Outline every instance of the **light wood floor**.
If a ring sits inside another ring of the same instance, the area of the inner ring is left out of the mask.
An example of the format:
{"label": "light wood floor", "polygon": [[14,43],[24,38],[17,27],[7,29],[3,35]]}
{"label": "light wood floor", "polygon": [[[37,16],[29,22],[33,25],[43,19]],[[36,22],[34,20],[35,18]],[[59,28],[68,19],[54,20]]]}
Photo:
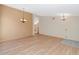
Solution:
{"label": "light wood floor", "polygon": [[14,54],[19,55],[26,55],[24,54],[29,55],[79,55],[79,48],[76,48],[62,44],[61,43],[62,39],[57,38],[53,37],[50,37],[42,35],[38,35],[34,36],[26,38],[21,39],[13,40],[2,42],[0,44],[0,54],[2,55],[6,54],[4,55],[9,54],[7,55],[11,54],[16,55]]}

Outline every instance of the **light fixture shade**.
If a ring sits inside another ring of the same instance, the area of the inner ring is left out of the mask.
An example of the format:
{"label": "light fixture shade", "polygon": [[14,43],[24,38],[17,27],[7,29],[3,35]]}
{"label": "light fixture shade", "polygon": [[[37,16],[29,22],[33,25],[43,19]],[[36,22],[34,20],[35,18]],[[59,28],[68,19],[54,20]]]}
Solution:
{"label": "light fixture shade", "polygon": [[24,18],[22,18],[19,20],[23,23],[27,22],[28,21]]}
{"label": "light fixture shade", "polygon": [[61,16],[61,20],[64,21],[66,20],[66,18],[63,14],[63,16]]}

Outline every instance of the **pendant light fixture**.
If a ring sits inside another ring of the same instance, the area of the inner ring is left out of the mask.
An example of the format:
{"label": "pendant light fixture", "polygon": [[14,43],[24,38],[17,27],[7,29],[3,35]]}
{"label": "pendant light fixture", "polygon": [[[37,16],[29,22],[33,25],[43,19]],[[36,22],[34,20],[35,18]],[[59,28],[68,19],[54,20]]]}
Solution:
{"label": "pendant light fixture", "polygon": [[22,18],[19,20],[23,23],[27,22],[27,20],[25,18],[24,9],[24,7],[22,12],[23,12]]}
{"label": "pendant light fixture", "polygon": [[64,21],[66,20],[64,13],[61,18],[63,22]]}

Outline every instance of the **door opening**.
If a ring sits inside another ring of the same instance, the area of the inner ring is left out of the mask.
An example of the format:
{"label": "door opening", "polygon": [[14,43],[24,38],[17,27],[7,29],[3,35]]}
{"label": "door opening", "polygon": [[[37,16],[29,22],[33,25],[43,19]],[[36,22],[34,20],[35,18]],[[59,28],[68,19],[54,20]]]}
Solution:
{"label": "door opening", "polygon": [[39,18],[36,16],[34,16],[33,19],[33,35],[35,35],[39,34]]}

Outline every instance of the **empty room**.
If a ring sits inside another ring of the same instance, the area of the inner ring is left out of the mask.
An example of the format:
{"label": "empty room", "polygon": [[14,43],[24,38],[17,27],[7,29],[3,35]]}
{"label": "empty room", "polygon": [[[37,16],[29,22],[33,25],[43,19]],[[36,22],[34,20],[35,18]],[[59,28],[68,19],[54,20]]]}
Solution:
{"label": "empty room", "polygon": [[79,55],[79,4],[0,4],[0,55]]}

